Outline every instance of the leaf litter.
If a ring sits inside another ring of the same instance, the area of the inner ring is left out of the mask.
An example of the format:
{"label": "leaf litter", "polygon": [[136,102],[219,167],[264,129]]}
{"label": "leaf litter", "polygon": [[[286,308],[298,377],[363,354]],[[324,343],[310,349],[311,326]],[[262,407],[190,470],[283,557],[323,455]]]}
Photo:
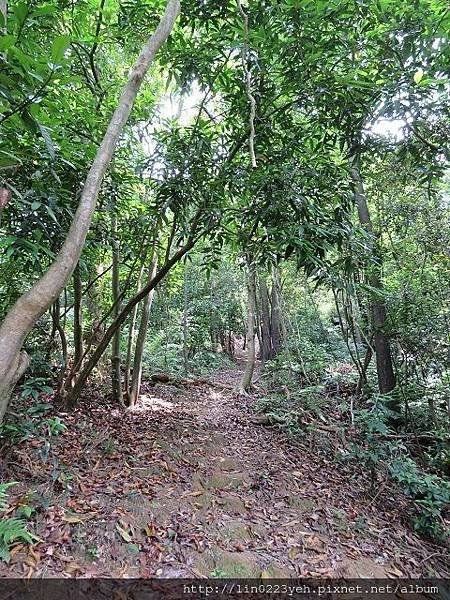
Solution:
{"label": "leaf litter", "polygon": [[[255,423],[253,407],[257,392],[243,398],[232,391],[242,372],[241,363],[234,368],[221,369],[210,386],[207,381],[175,390],[172,385],[143,385],[143,395],[137,409],[125,411],[108,403],[101,388],[92,385],[74,413],[62,413],[53,408],[68,428],[57,437],[47,440],[32,438],[8,450],[3,463],[2,479],[21,482],[9,493],[12,511],[27,502],[33,508],[28,526],[39,539],[32,545],[14,544],[9,564],[0,563],[0,577],[205,577],[212,576],[245,577],[449,577],[449,554],[446,548],[420,538],[405,520],[408,500],[390,486],[386,486],[371,499],[365,472],[358,463],[339,464],[330,454],[329,447],[337,449],[344,443],[340,433],[319,431],[294,442],[278,428]],[[314,444],[318,433],[329,438],[328,450]]]}

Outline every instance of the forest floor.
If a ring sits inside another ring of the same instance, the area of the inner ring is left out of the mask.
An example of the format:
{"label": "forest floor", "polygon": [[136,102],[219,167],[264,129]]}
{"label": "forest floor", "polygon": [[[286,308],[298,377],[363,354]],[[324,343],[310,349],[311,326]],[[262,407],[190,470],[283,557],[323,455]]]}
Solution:
{"label": "forest floor", "polygon": [[367,475],[357,462],[338,463],[333,453],[347,441],[331,432],[319,432],[329,443],[320,445],[318,436],[292,440],[280,429],[256,423],[253,405],[258,395],[240,396],[231,389],[241,375],[243,365],[239,362],[212,375],[212,384],[156,385],[145,383],[139,407],[127,412],[104,404],[101,390],[92,387],[75,413],[55,412],[68,427],[62,434],[44,439],[32,438],[9,450],[3,458],[1,480],[20,482],[10,493],[11,511],[24,504],[33,507],[29,528],[40,538],[33,546],[16,544],[9,564],[0,563],[0,576],[5,577],[309,577],[373,577],[448,576],[448,549],[422,540],[407,523],[408,503],[386,482],[380,482],[371,493]]}

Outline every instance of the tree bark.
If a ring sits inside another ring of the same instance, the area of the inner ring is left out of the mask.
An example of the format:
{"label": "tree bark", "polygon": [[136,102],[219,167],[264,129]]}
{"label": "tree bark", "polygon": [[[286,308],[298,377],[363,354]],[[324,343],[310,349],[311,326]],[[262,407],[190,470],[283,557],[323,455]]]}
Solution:
{"label": "tree bark", "polygon": [[270,319],[269,294],[264,276],[259,278],[259,283],[261,306],[261,356],[262,364],[273,358],[272,353],[271,324]]}
{"label": "tree bark", "polygon": [[[396,380],[393,368],[390,344],[389,338],[385,331],[386,322],[387,318],[384,300],[377,298],[373,298],[370,309],[374,331],[374,346],[376,358],[378,385],[380,393],[385,394],[391,392],[395,388]],[[359,169],[358,160],[357,158],[351,167],[351,175],[355,188],[355,197],[360,224],[367,230],[371,240],[370,249],[371,256],[376,259],[373,226],[371,220],[363,184]],[[369,278],[369,283],[372,288],[380,291],[380,297],[383,290],[379,262],[373,266]],[[397,404],[393,405],[391,403],[391,407],[396,410],[399,408]]]}
{"label": "tree bark", "polygon": [[[125,385],[124,385],[126,397],[129,399],[131,392],[131,382],[132,360],[133,349],[136,333],[136,325],[138,313],[138,305],[136,304],[132,311],[129,327],[126,359],[125,368]],[[140,290],[144,267],[144,262],[143,262],[139,272],[137,283],[137,289]]]}
{"label": "tree bark", "polygon": [[53,326],[60,336],[61,348],[61,354],[62,362],[59,368],[58,374],[57,376],[56,393],[59,394],[62,388],[64,382],[64,378],[67,371],[68,357],[68,349],[67,338],[63,327],[61,323],[60,312],[60,297],[58,297],[52,307],[52,311],[51,311],[53,322]]}
{"label": "tree bark", "polygon": [[[120,292],[120,253],[119,242],[117,238],[117,217],[114,206],[111,218],[111,224],[112,262],[113,266],[112,277],[112,283],[113,319],[117,318],[121,311]],[[111,379],[113,400],[123,406],[122,380],[121,373],[121,355],[120,351],[121,339],[121,327],[119,326],[116,330],[113,337],[111,363]]]}
{"label": "tree bark", "polygon": [[192,238],[167,261],[150,282],[145,286],[125,305],[120,314],[110,325],[87,363],[79,374],[73,389],[69,391],[65,401],[69,406],[74,406],[90,374],[107,348],[117,328],[121,326],[132,311],[135,305],[139,303],[165,276],[170,270],[187,252],[193,248],[197,240]]}
{"label": "tree bark", "polygon": [[103,265],[96,265],[94,271],[93,275],[90,279],[91,281],[84,293],[86,296],[86,303],[91,319],[91,328],[90,333],[86,332],[86,343],[87,347],[95,346],[102,337],[104,330],[102,322],[102,315],[100,307],[102,284],[101,278],[108,272],[112,265],[103,271]]}
{"label": "tree bark", "polygon": [[8,203],[10,202],[12,195],[11,191],[9,189],[5,188],[0,188],[0,225],[1,227],[2,215],[3,211]]}
{"label": "tree bark", "polygon": [[[150,291],[144,299],[142,308],[141,319],[136,344],[133,366],[131,388],[129,399],[129,406],[135,406],[138,400],[141,386],[142,372],[143,357],[146,338],[150,313],[153,300],[155,286]],[[156,242],[148,275],[148,282],[151,283],[155,277],[157,272],[158,258],[156,250]]]}
{"label": "tree bark", "polygon": [[189,302],[188,287],[188,272],[187,274],[188,267],[185,261],[184,279],[183,284],[183,313],[182,320],[183,342],[183,363],[184,373],[187,377],[189,370],[189,353],[188,340],[189,336],[188,323],[188,306]]}
{"label": "tree bark", "polygon": [[255,342],[255,300],[256,296],[255,273],[254,265],[249,262],[248,267],[247,287],[248,291],[247,333],[246,337],[247,341],[247,360],[245,370],[238,388],[240,392],[245,393],[251,386],[256,359]]}
{"label": "tree bark", "polygon": [[101,184],[123,129],[126,123],[143,80],[155,55],[170,34],[180,11],[180,0],[168,0],[167,6],[156,30],[141,52],[131,72],[86,179],[79,205],[64,243],[55,260],[48,270],[32,288],[20,297],[9,311],[0,328],[0,423],[7,408],[10,396],[15,384],[27,366],[27,359],[21,351],[24,340],[39,318],[57,298],[72,274],[78,262],[90,226]]}
{"label": "tree bark", "polygon": [[[0,30],[2,34],[6,34],[7,32],[7,17],[8,7],[7,0],[0,0],[0,14],[2,15],[3,19],[3,25]],[[3,52],[3,56],[7,55]],[[1,212],[0,210],[0,214],[1,216]]]}
{"label": "tree bark", "polygon": [[281,292],[281,288],[278,269],[274,267],[273,271],[272,280],[271,303],[271,326],[270,330],[271,336],[272,358],[276,357],[282,349],[283,337],[283,319],[281,307],[281,301],[280,296]]}
{"label": "tree bark", "polygon": [[82,305],[82,281],[79,263],[74,271],[73,276],[74,304],[74,318],[73,326],[74,328],[74,372],[75,372],[83,357],[83,328]]}

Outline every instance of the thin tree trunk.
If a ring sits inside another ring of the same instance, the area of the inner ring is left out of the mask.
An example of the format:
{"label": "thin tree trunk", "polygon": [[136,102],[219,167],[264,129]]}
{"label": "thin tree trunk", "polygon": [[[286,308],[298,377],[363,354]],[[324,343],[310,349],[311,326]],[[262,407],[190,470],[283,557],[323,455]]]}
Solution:
{"label": "thin tree trunk", "polygon": [[273,358],[272,353],[271,326],[270,318],[269,297],[267,286],[264,277],[259,277],[259,283],[261,306],[261,354],[262,364]]}
{"label": "thin tree trunk", "polygon": [[90,333],[86,337],[86,343],[88,350],[90,346],[95,346],[101,338],[104,332],[104,328],[102,324],[102,316],[100,306],[100,301],[102,285],[101,277],[103,277],[113,265],[104,270],[102,265],[95,265],[95,276],[90,278],[91,282],[84,294],[86,294],[86,302],[89,313],[92,320],[92,325]]}
{"label": "thin tree trunk", "polygon": [[66,403],[70,406],[74,406],[89,376],[108,346],[117,328],[120,327],[131,313],[135,305],[139,303],[165,276],[175,264],[179,262],[188,251],[193,248],[197,240],[193,237],[166,262],[153,279],[144,286],[134,297],[130,299],[116,319],[111,324],[106,331],[98,345],[79,375],[73,389],[68,392],[66,399]]}
{"label": "thin tree trunk", "polygon": [[2,214],[4,209],[11,199],[12,195],[10,190],[6,188],[0,188],[0,226],[1,224]]}
{"label": "thin tree trunk", "polygon": [[29,357],[21,350],[24,340],[39,318],[58,297],[72,274],[79,260],[91,222],[102,180],[111,160],[123,129],[128,119],[136,97],[143,80],[155,55],[171,33],[176,19],[180,11],[180,0],[168,0],[167,6],[156,30],[147,43],[138,58],[131,72],[86,179],[78,208],[63,246],[49,269],[33,287],[20,297],[9,311],[0,327],[0,423],[4,415],[14,386],[29,364]]}
{"label": "thin tree trunk", "polygon": [[372,338],[367,347],[365,357],[362,365],[362,369],[360,373],[355,394],[358,395],[361,393],[363,386],[367,381],[367,376],[366,374],[372,358],[373,352],[371,342],[372,344]]}
{"label": "thin tree trunk", "polygon": [[[120,292],[120,253],[119,242],[117,238],[117,217],[114,206],[111,218],[112,254],[113,271],[112,272],[112,283],[113,319],[117,318],[121,311]],[[118,403],[123,405],[122,381],[121,372],[121,327],[119,326],[114,333],[112,346],[111,369],[111,376],[113,400]]]}
{"label": "thin tree trunk", "polygon": [[53,325],[55,329],[58,333],[60,337],[62,358],[62,363],[58,371],[56,387],[57,393],[59,393],[62,387],[67,369],[68,357],[68,349],[67,338],[63,327],[61,324],[60,311],[60,298],[58,297],[52,307],[52,313]]}
{"label": "thin tree trunk", "polygon": [[184,279],[183,286],[183,315],[182,319],[183,341],[183,363],[184,373],[187,377],[189,370],[189,354],[188,339],[189,335],[188,324],[188,307],[189,303],[188,288],[188,276],[187,269],[188,271],[187,263],[185,263]]}
{"label": "thin tree trunk", "polygon": [[[385,394],[390,392],[395,388],[396,380],[393,368],[389,336],[385,332],[386,321],[387,319],[385,301],[377,297],[372,300],[371,305],[371,313],[374,331],[374,345],[376,357],[378,384],[380,393]],[[359,220],[362,226],[366,229],[372,240],[370,251],[375,259],[375,253],[374,234],[366,197],[362,180],[360,174],[358,160],[356,160],[351,167],[351,175],[355,188],[355,197],[358,213]],[[383,289],[381,278],[380,267],[379,263],[372,267],[368,280],[371,287],[380,291],[381,297]],[[396,410],[400,407],[396,403],[391,407]]]}
{"label": "thin tree trunk", "polygon": [[248,293],[247,333],[247,360],[245,369],[239,386],[239,390],[244,393],[249,389],[251,385],[256,361],[255,340],[255,297],[256,299],[255,271],[254,267],[249,260],[248,267],[247,287]]}
{"label": "thin tree trunk", "polygon": [[272,354],[271,359],[278,355],[282,348],[283,339],[283,335],[282,331],[283,327],[282,322],[281,304],[280,295],[281,293],[278,269],[273,268],[271,299],[271,338]]}
{"label": "thin tree trunk", "polygon": [[82,281],[79,263],[74,271],[73,276],[74,304],[73,310],[74,312],[73,322],[74,334],[74,373],[80,365],[83,355],[83,327],[82,304]]}
{"label": "thin tree trunk", "polygon": [[[136,333],[136,326],[138,310],[138,304],[136,304],[132,310],[129,328],[128,337],[127,352],[125,366],[125,385],[124,385],[126,397],[129,399],[131,391],[131,382],[132,360],[133,349]],[[137,289],[139,290],[141,286],[142,277],[144,269],[144,262],[143,262],[138,276],[137,285]]]}
{"label": "thin tree trunk", "polygon": [[[133,364],[131,387],[129,398],[129,406],[136,406],[139,397],[141,385],[143,358],[149,319],[155,288],[153,287],[144,299],[143,304],[140,323]],[[148,275],[148,282],[151,283],[155,277],[157,272],[158,257],[156,250],[156,242]]]}

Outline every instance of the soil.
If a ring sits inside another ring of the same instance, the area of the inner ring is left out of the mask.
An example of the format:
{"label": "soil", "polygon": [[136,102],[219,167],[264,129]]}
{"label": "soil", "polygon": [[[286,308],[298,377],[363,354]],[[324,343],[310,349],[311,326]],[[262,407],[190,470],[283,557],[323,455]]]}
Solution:
{"label": "soil", "polygon": [[11,511],[24,504],[33,508],[28,527],[40,538],[32,545],[15,544],[9,564],[0,563],[0,576],[5,577],[295,577],[392,577],[449,576],[449,550],[420,538],[407,523],[408,501],[384,481],[372,491],[367,474],[357,461],[344,460],[349,448],[345,437],[326,430],[294,439],[277,427],[255,422],[254,405],[258,398],[258,390],[245,397],[232,391],[242,372],[242,361],[233,366],[221,370],[207,382],[195,385],[144,384],[138,408],[126,411],[108,405],[101,388],[91,388],[78,409],[71,413],[55,412],[68,427],[61,435],[52,436],[49,444],[35,436],[10,450],[4,462],[2,480],[20,482],[10,493]]}

